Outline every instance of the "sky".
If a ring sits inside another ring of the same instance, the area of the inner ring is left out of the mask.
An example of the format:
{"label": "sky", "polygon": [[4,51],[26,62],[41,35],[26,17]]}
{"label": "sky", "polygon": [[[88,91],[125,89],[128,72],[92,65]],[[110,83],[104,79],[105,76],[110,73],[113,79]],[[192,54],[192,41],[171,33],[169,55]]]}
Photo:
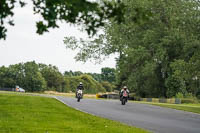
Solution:
{"label": "sky", "polygon": [[78,28],[72,25],[64,23],[60,24],[61,25],[59,29],[51,29],[50,32],[40,35],[36,34],[36,21],[43,19],[37,15],[33,15],[32,6],[29,2],[26,7],[22,8],[18,7],[14,10],[15,15],[13,16],[14,20],[15,26],[7,26],[8,30],[6,40],[0,40],[0,66],[8,66],[14,64],[20,63],[24,63],[28,61],[34,61],[37,63],[51,64],[57,66],[61,73],[62,72],[71,70],[74,71],[80,71],[85,72],[100,73],[102,67],[110,67],[114,68],[116,63],[113,55],[100,64],[95,64],[89,61],[85,63],[80,62],[76,62],[74,58],[77,52],[78,51],[73,51],[65,48],[65,44],[63,42],[64,37],[69,36],[73,36],[87,38],[86,32],[82,32],[78,30]]}

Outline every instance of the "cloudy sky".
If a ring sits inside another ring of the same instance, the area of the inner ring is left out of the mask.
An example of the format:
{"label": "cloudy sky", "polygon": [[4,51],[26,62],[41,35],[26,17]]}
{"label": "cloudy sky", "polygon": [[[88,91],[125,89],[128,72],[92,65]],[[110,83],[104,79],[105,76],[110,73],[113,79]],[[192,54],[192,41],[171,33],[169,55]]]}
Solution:
{"label": "cloudy sky", "polygon": [[7,38],[5,41],[0,39],[0,66],[4,65],[8,66],[12,64],[16,64],[22,62],[32,61],[34,60],[38,63],[51,64],[57,66],[61,72],[72,70],[72,71],[95,72],[100,73],[102,67],[115,67],[115,61],[114,57],[111,57],[99,65],[95,65],[94,63],[88,62],[84,63],[75,61],[74,56],[76,55],[76,51],[73,51],[65,48],[65,45],[63,44],[63,40],[65,36],[87,37],[87,34],[79,31],[78,28],[68,24],[61,24],[60,29],[53,29],[41,36],[36,33],[36,28],[35,24],[36,20],[40,20],[42,18],[33,14],[32,7],[30,4],[23,8],[18,7],[14,10],[15,14],[14,19],[15,23],[15,27],[8,26]]}

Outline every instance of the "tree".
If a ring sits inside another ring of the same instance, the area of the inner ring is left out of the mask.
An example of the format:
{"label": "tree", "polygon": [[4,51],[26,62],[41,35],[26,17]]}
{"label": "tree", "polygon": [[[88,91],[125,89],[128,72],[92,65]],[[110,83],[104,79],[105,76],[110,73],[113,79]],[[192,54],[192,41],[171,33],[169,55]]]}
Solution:
{"label": "tree", "polygon": [[39,64],[39,68],[41,73],[45,80],[47,84],[47,88],[50,90],[55,90],[60,92],[64,91],[63,90],[64,79],[63,76],[59,71],[57,67],[50,65],[46,66],[48,65],[43,64]]}
{"label": "tree", "polygon": [[82,74],[84,75],[69,77],[65,77],[66,86],[66,90],[68,91],[72,91],[75,92],[77,87],[78,86],[80,82],[82,82],[85,90],[84,89],[84,93],[90,93],[94,94],[100,92],[104,92],[106,91],[105,88],[103,88],[101,84],[95,80],[89,75],[85,74]]}
{"label": "tree", "polygon": [[107,81],[111,83],[115,82],[115,69],[114,68],[104,67],[106,68],[102,68],[101,71],[101,76],[103,81]]}
{"label": "tree", "polygon": [[5,88],[3,87],[8,88],[14,88],[16,84],[16,82],[13,78],[13,75],[9,69],[10,68],[8,68],[4,66],[3,66],[1,67],[0,68],[0,87]]}
{"label": "tree", "polygon": [[[124,3],[126,7],[124,18],[125,17],[124,23],[118,24],[111,19],[105,29],[105,34],[99,35],[99,37],[92,40],[78,40],[72,37],[64,40],[68,48],[74,49],[79,48],[81,52],[77,55],[76,60],[85,61],[91,58],[97,59],[101,55],[107,56],[116,52],[119,56],[117,60],[117,87],[127,85],[131,91],[135,92],[142,97],[170,97],[175,96],[177,92],[181,92],[185,93],[190,92],[195,92],[194,94],[198,91],[197,86],[199,75],[199,68],[196,67],[199,62],[200,41],[199,37],[200,31],[200,2],[195,0],[186,1],[174,0],[167,1],[153,0],[133,0],[135,1],[125,0]],[[138,10],[144,13],[138,14],[134,12]],[[145,17],[142,16],[147,12],[150,14]],[[146,19],[138,19],[136,23],[135,18],[148,18]],[[192,88],[196,86],[194,90]]]}
{"label": "tree", "polygon": [[72,77],[73,76],[73,72],[70,70],[71,71],[66,71],[64,72],[64,76]]}
{"label": "tree", "polygon": [[43,78],[41,73],[40,73],[38,64],[36,64],[33,60],[32,62],[28,62],[24,63],[24,71],[25,75],[24,79],[25,78],[23,82],[24,82],[24,85],[22,87],[26,89],[26,91],[34,92],[37,91],[44,91],[46,88],[46,82],[44,78]]}
{"label": "tree", "polygon": [[112,92],[115,86],[110,83],[106,81],[102,81],[104,82],[101,82],[102,86],[106,89],[106,92]]}
{"label": "tree", "polygon": [[13,88],[17,85],[23,88],[27,91],[32,91],[30,92],[39,91],[44,91],[46,88],[46,82],[44,78],[42,76],[39,70],[39,68],[37,64],[33,61],[33,62],[19,63],[20,64],[11,65],[8,67],[0,67],[0,87]]}
{"label": "tree", "polygon": [[98,73],[85,73],[88,75],[92,76],[93,78],[94,79],[99,82],[103,81],[102,80],[102,75]]}
{"label": "tree", "polygon": [[103,87],[96,81],[90,76],[88,75],[82,75],[81,74],[80,79],[82,79],[84,84],[84,88],[85,88],[87,93],[91,93],[104,92],[105,91]]}
{"label": "tree", "polygon": [[5,87],[11,88],[15,88],[16,84],[17,85],[22,87],[24,84],[25,75],[24,71],[24,67],[22,63],[18,63],[20,64],[11,65],[8,67],[4,67],[3,65],[0,69],[0,77],[2,86],[1,84],[0,86]]}
{"label": "tree", "polygon": [[[63,0],[32,0],[34,6],[33,7],[34,13],[39,15],[42,16],[43,20],[36,23],[37,29],[37,33],[39,34],[43,34],[43,33],[48,31],[49,28],[58,28],[58,21],[62,21],[73,24],[77,24],[78,25],[83,24],[88,34],[95,34],[97,29],[98,28],[104,26],[105,22],[105,19],[113,17],[117,22],[121,22],[123,19],[123,12],[124,6],[121,2],[120,0],[103,1],[97,2],[92,2],[85,0],[73,0],[69,1]],[[19,0],[1,0],[0,3],[0,39],[5,39],[7,30],[5,26],[7,24],[14,26],[14,22],[11,18],[14,14],[14,8],[16,7],[16,3],[17,3],[22,7],[23,7],[27,4],[23,1]]]}
{"label": "tree", "polygon": [[71,71],[66,71],[64,72],[64,76],[68,77],[79,76],[83,75],[84,74],[92,76],[92,78],[99,82],[103,81],[107,81],[111,83],[114,83],[115,81],[115,77],[116,79],[115,74],[115,69],[113,68],[106,67],[101,69],[101,74],[97,73],[84,73],[80,71],[74,71],[74,72],[70,70]]}
{"label": "tree", "polygon": [[64,72],[64,76],[72,77],[73,76],[79,76],[83,74],[81,71],[74,71],[74,72],[70,70],[69,72],[67,71]]}

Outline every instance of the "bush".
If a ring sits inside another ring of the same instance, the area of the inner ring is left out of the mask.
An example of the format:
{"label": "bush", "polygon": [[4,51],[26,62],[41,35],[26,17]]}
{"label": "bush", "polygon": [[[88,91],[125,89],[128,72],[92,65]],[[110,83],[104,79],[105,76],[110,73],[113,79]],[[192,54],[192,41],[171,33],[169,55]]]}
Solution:
{"label": "bush", "polygon": [[197,97],[194,97],[192,93],[186,93],[184,97],[185,98],[187,98],[192,99]]}
{"label": "bush", "polygon": [[176,98],[184,98],[184,95],[182,93],[178,92],[175,97]]}
{"label": "bush", "polygon": [[176,98],[180,98],[181,99],[181,103],[198,103],[198,101],[196,97],[194,97],[192,93],[186,93],[184,96],[183,94],[179,92],[179,93],[176,94]]}

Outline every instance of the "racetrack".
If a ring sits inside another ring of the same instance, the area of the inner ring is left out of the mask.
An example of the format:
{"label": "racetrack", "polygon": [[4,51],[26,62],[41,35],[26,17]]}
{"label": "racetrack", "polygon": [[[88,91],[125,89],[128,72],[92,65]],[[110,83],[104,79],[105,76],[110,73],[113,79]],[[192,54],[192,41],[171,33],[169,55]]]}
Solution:
{"label": "racetrack", "polygon": [[81,102],[76,102],[78,101],[74,98],[64,97],[60,96],[56,96],[54,97],[69,106],[88,113],[110,119],[115,120],[131,125],[149,130],[155,133],[200,133],[200,115],[188,112],[181,111],[162,107],[144,104],[141,104],[132,102],[128,102],[125,106],[121,104],[119,100],[107,100],[85,99],[81,99]]}

